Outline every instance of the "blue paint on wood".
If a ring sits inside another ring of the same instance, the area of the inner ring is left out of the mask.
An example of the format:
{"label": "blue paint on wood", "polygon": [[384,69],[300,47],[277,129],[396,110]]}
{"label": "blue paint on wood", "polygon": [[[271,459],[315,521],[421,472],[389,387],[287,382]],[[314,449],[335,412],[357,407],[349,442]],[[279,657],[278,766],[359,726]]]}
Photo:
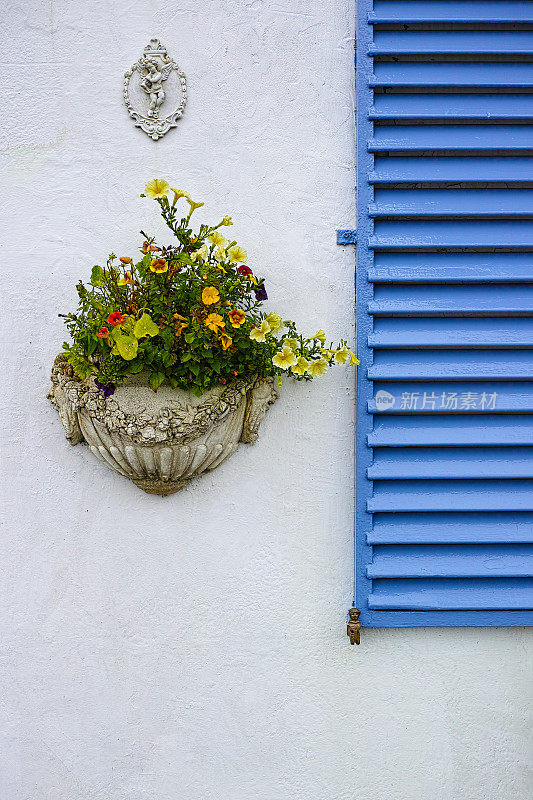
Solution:
{"label": "blue paint on wood", "polygon": [[[533,96],[517,90],[533,88],[533,64],[520,58],[533,54],[533,32],[519,24],[533,22],[533,4],[520,2],[358,0],[357,45],[357,341],[361,364],[357,376],[356,599],[364,626],[414,626],[533,625],[533,189]],[[338,231],[338,244],[354,243],[353,231]],[[418,23],[440,23],[440,28],[420,30]],[[513,30],[503,30],[498,23],[516,23]],[[417,61],[395,59],[415,54]]]}

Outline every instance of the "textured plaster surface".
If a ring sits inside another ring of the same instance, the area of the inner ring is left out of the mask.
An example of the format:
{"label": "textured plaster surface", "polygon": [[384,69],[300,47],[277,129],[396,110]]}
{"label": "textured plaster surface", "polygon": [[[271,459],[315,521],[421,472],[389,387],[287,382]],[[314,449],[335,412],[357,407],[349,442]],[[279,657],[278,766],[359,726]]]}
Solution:
{"label": "textured plaster surface", "polygon": [[[74,283],[111,251],[132,254],[141,226],[157,234],[162,230],[151,202],[137,197],[148,177],[164,176],[206,202],[205,220],[232,213],[251,265],[267,278],[271,306],[312,332],[322,325],[336,337],[352,332],[354,249],[335,246],[335,227],[352,228],[354,216],[353,9],[349,0],[153,0],[149,1],[5,0],[2,93],[2,337],[4,417],[2,482],[4,530],[0,546],[0,800],[470,800],[525,800],[530,797],[527,710],[531,692],[531,632],[518,629],[366,630],[360,648],[350,648],[344,634],[344,615],[351,601],[352,455],[352,376],[339,368],[311,386],[287,385],[266,418],[257,446],[245,447],[213,474],[171,498],[150,497],[97,462],[84,446],[70,447],[46,395],[51,364],[64,336],[57,313],[74,307]],[[122,104],[122,76],[152,35],[161,37],[187,75],[190,101],[179,127],[156,144],[134,126]]]}

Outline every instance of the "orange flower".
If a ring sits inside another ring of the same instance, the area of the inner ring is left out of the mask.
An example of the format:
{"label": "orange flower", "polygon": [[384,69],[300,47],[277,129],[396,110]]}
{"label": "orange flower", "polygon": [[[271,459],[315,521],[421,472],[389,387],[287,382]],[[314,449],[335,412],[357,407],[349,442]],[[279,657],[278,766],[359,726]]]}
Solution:
{"label": "orange flower", "polygon": [[97,337],[105,339],[109,337],[109,330],[106,326],[102,326],[97,334],[96,333]]}
{"label": "orange flower", "polygon": [[245,313],[240,309],[233,309],[229,311],[229,315],[231,323],[234,328],[238,328],[244,323],[245,319]]}
{"label": "orange flower", "polygon": [[120,257],[119,259],[123,264],[127,264],[132,263],[132,259],[129,257]]}
{"label": "orange flower", "polygon": [[113,326],[122,324],[125,320],[124,316],[119,312],[113,312],[109,315],[108,319],[108,323]]}
{"label": "orange flower", "polygon": [[164,273],[168,270],[168,261],[164,258],[158,258],[152,260],[150,264],[150,270],[155,273],[159,274]]}
{"label": "orange flower", "polygon": [[155,245],[145,241],[142,246],[142,250],[145,254],[149,252],[155,252],[161,250],[161,248]]}
{"label": "orange flower", "polygon": [[221,342],[223,350],[227,350],[230,346],[232,343],[232,338],[226,334],[224,333],[219,337],[219,341]]}
{"label": "orange flower", "polygon": [[225,328],[225,323],[222,316],[217,313],[212,313],[208,315],[205,325],[217,334],[219,328]]}
{"label": "orange flower", "polygon": [[218,303],[220,299],[220,295],[218,289],[212,286],[208,286],[210,287],[205,287],[202,293],[202,301],[205,305],[209,305],[213,304]]}
{"label": "orange flower", "polygon": [[188,327],[188,323],[186,318],[178,314],[174,314],[174,319],[176,322],[176,328],[175,333],[176,337],[179,337],[184,329]]}

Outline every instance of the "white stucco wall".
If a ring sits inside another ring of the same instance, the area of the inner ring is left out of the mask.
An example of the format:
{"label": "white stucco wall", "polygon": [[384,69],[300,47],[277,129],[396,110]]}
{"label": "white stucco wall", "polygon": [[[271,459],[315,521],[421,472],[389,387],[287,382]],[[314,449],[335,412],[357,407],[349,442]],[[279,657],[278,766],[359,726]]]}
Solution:
{"label": "white stucco wall", "polygon": [[[530,795],[526,714],[531,682],[531,633],[521,629],[366,630],[360,648],[349,648],[343,619],[351,600],[352,504],[352,374],[338,369],[310,386],[288,385],[266,420],[258,445],[242,448],[229,462],[182,493],[166,499],[148,496],[95,461],[85,446],[70,447],[46,395],[50,367],[65,335],[56,313],[74,308],[74,284],[110,252],[131,252],[141,228],[162,231],[154,204],[138,196],[148,178],[162,175],[207,203],[198,215],[210,220],[233,213],[236,234],[249,251],[249,263],[267,278],[271,306],[310,332],[322,325],[335,336],[352,335],[354,249],[335,246],[335,228],[352,226],[354,217],[353,0],[106,0],[4,0],[2,115],[2,237],[4,450],[2,488],[5,524],[0,555],[0,800],[490,800],[526,800]],[[122,77],[152,35],[160,36],[187,74],[190,100],[179,128],[155,144],[132,124],[121,101]]]}

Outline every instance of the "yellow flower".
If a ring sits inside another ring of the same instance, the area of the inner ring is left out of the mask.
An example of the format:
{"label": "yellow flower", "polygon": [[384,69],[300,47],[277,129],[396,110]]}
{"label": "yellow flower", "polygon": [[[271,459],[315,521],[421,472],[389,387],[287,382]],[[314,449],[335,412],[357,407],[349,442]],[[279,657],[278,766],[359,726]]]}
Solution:
{"label": "yellow flower", "polygon": [[324,344],[326,340],[326,336],[324,331],[321,329],[312,337],[310,338],[319,340],[322,344]]}
{"label": "yellow flower", "polygon": [[297,349],[298,345],[298,341],[296,339],[292,338],[288,338],[284,340],[284,346],[287,346],[294,350]]}
{"label": "yellow flower", "polygon": [[244,263],[247,259],[247,254],[244,249],[237,245],[232,245],[227,251],[228,256],[232,262]]}
{"label": "yellow flower", "polygon": [[224,248],[227,243],[227,239],[219,232],[215,230],[213,233],[208,236],[208,240],[213,244],[219,247]]}
{"label": "yellow flower", "polygon": [[166,272],[168,269],[168,261],[164,258],[158,258],[152,260],[150,264],[150,270],[157,274]]}
{"label": "yellow flower", "polygon": [[190,197],[186,197],[186,201],[189,203],[190,207],[190,215],[198,208],[203,206],[204,202],[197,203],[197,202],[191,200]]}
{"label": "yellow flower", "polygon": [[219,262],[225,260],[226,256],[226,252],[222,246],[218,246],[214,252],[214,256],[215,260]]}
{"label": "yellow flower", "polygon": [[259,327],[255,326],[251,330],[249,338],[255,341],[262,343],[266,341],[266,336],[270,331],[270,326],[265,318]]}
{"label": "yellow flower", "polygon": [[226,334],[221,334],[220,338],[219,336],[219,341],[221,342],[223,350],[226,350],[231,346],[232,342],[232,338]]}
{"label": "yellow flower", "polygon": [[273,358],[272,362],[275,366],[280,368],[286,370],[296,365],[298,360],[293,350],[289,346],[285,346],[280,350],[279,350]]}
{"label": "yellow flower", "polygon": [[266,319],[270,326],[272,332],[276,332],[283,327],[283,321],[280,315],[275,312],[272,312],[267,315]]}
{"label": "yellow flower", "polygon": [[130,273],[126,272],[124,276],[118,278],[117,283],[118,286],[124,286],[129,284],[133,285],[134,283]]}
{"label": "yellow flower", "polygon": [[176,337],[180,337],[183,330],[188,327],[188,323],[186,317],[183,316],[176,313],[173,316],[176,325],[175,332]]}
{"label": "yellow flower", "polygon": [[229,318],[233,328],[238,328],[244,323],[245,319],[245,313],[240,309],[231,309],[229,312]]}
{"label": "yellow flower", "polygon": [[221,223],[220,222],[220,226],[229,226],[233,225],[233,221],[230,215],[225,215]]}
{"label": "yellow flower", "polygon": [[207,259],[208,255],[208,250],[207,245],[204,244],[197,250],[190,254],[193,260],[198,260],[203,261]]}
{"label": "yellow flower", "polygon": [[225,323],[222,316],[217,313],[212,313],[208,315],[205,323],[208,328],[217,333],[219,328],[225,328]]}
{"label": "yellow flower", "polygon": [[212,286],[204,287],[202,294],[202,301],[205,305],[209,305],[214,304],[219,302],[220,296],[219,292],[217,288]]}
{"label": "yellow flower", "polygon": [[338,349],[335,353],[335,361],[340,364],[345,364],[350,356],[350,350],[346,346],[342,346],[344,347]]}
{"label": "yellow flower", "polygon": [[322,357],[329,361],[332,357],[333,356],[335,351],[328,349],[321,349],[321,353]]}
{"label": "yellow flower", "polygon": [[349,349],[350,357],[350,366],[353,366],[359,364],[360,362],[359,360],[352,351],[353,350]]}
{"label": "yellow flower", "polygon": [[329,366],[327,361],[323,358],[319,358],[317,359],[312,359],[309,364],[308,370],[308,374],[312,377],[321,376],[327,371]]}
{"label": "yellow flower", "polygon": [[153,198],[161,198],[166,197],[170,188],[168,183],[162,179],[154,179],[145,184],[145,192],[148,197]]}
{"label": "yellow flower", "polygon": [[300,356],[297,361],[297,363],[293,366],[291,371],[296,374],[303,376],[306,372],[309,366],[309,362],[302,356]]}
{"label": "yellow flower", "polygon": [[177,202],[177,200],[183,197],[190,199],[190,196],[188,192],[181,190],[175,189],[174,187],[170,187],[174,195],[172,205],[175,206]]}

